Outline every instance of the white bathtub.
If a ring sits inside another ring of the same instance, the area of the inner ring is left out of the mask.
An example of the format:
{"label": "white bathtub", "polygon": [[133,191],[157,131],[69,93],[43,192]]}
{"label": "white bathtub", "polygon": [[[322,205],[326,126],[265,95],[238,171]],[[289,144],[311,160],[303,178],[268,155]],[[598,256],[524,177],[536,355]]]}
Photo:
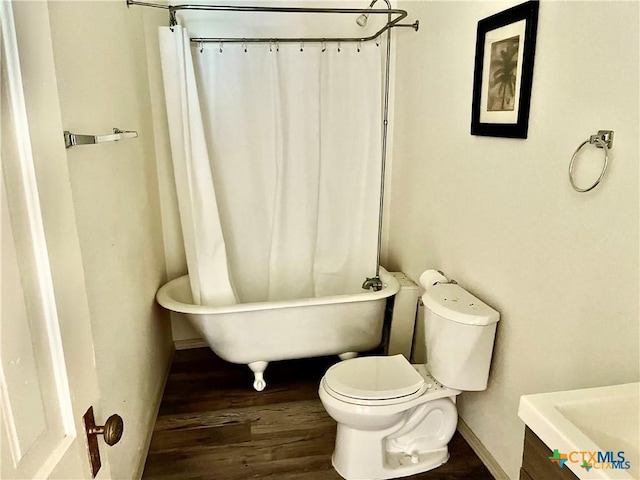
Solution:
{"label": "white bathtub", "polygon": [[378,292],[368,291],[352,295],[341,295],[285,301],[248,303],[225,307],[207,307],[193,304],[188,275],[171,281],[159,289],[155,299],[165,308],[183,314],[202,335],[212,350],[221,358],[232,363],[247,364],[255,374],[254,389],[261,391],[265,386],[263,372],[270,361],[338,354],[343,358],[353,357],[358,352],[370,350],[378,346],[381,340],[386,300],[399,291],[399,285],[396,279],[381,267],[380,276],[384,288]]}

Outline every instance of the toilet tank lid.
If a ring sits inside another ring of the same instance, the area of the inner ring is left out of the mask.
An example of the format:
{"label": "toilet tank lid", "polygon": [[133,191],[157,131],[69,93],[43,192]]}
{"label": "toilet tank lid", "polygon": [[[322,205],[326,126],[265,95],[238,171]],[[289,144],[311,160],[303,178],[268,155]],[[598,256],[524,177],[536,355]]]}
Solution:
{"label": "toilet tank lid", "polygon": [[455,322],[469,325],[482,326],[490,325],[499,321],[499,313],[491,307],[468,292],[457,284],[449,283],[446,284],[442,283],[429,288],[422,297],[423,302],[426,308],[444,318]]}

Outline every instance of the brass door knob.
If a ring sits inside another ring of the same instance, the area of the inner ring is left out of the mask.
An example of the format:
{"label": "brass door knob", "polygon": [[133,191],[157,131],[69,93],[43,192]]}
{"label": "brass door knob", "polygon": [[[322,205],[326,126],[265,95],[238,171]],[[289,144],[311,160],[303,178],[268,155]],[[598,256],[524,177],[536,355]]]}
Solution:
{"label": "brass door knob", "polygon": [[96,426],[88,433],[97,435],[102,434],[107,445],[112,446],[118,443],[122,437],[124,428],[124,423],[120,415],[114,414],[107,419],[104,426]]}
{"label": "brass door knob", "polygon": [[116,414],[110,416],[103,426],[96,425],[92,405],[83,416],[87,440],[88,451],[93,479],[101,468],[101,463],[97,437],[99,435],[103,435],[105,443],[110,446],[114,445],[119,442],[122,437],[124,429],[124,423],[121,417]]}

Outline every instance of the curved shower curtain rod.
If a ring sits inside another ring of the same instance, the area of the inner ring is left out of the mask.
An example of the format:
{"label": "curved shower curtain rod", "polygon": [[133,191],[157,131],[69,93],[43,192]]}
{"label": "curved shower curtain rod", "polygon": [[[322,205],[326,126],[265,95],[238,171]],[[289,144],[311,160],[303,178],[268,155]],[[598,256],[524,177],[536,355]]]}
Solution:
{"label": "curved shower curtain rod", "polygon": [[385,9],[373,9],[374,0],[367,9],[346,8],[287,7],[247,6],[217,5],[165,5],[133,0],[126,0],[127,7],[132,5],[164,9],[169,11],[170,26],[177,25],[176,12],[183,10],[216,11],[221,12],[245,12],[268,13],[299,13],[354,14],[367,16],[371,14],[375,15],[386,14],[388,18],[384,26],[372,35],[363,37],[328,38],[308,37],[289,38],[259,37],[250,38],[230,37],[222,38],[200,37],[190,38],[191,42],[198,43],[264,43],[268,42],[289,43],[356,42],[364,42],[376,39],[389,29],[397,27],[410,27],[417,31],[419,27],[419,20],[411,24],[399,24],[409,13],[405,10],[392,8],[388,0],[384,0],[389,7]]}

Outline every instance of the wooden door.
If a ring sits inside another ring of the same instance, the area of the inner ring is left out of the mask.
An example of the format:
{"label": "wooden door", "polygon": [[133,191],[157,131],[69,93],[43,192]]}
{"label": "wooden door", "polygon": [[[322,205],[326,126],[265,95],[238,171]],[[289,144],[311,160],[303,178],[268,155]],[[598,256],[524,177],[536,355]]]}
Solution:
{"label": "wooden door", "polygon": [[[89,314],[68,178],[51,45],[47,4],[43,2],[17,2],[0,1],[1,77],[1,146],[2,180],[0,184],[1,249],[0,396],[2,421],[0,477],[4,479],[47,478],[91,478],[83,419],[84,412],[99,400]],[[109,468],[103,453],[103,467],[97,478],[109,478]]]}

